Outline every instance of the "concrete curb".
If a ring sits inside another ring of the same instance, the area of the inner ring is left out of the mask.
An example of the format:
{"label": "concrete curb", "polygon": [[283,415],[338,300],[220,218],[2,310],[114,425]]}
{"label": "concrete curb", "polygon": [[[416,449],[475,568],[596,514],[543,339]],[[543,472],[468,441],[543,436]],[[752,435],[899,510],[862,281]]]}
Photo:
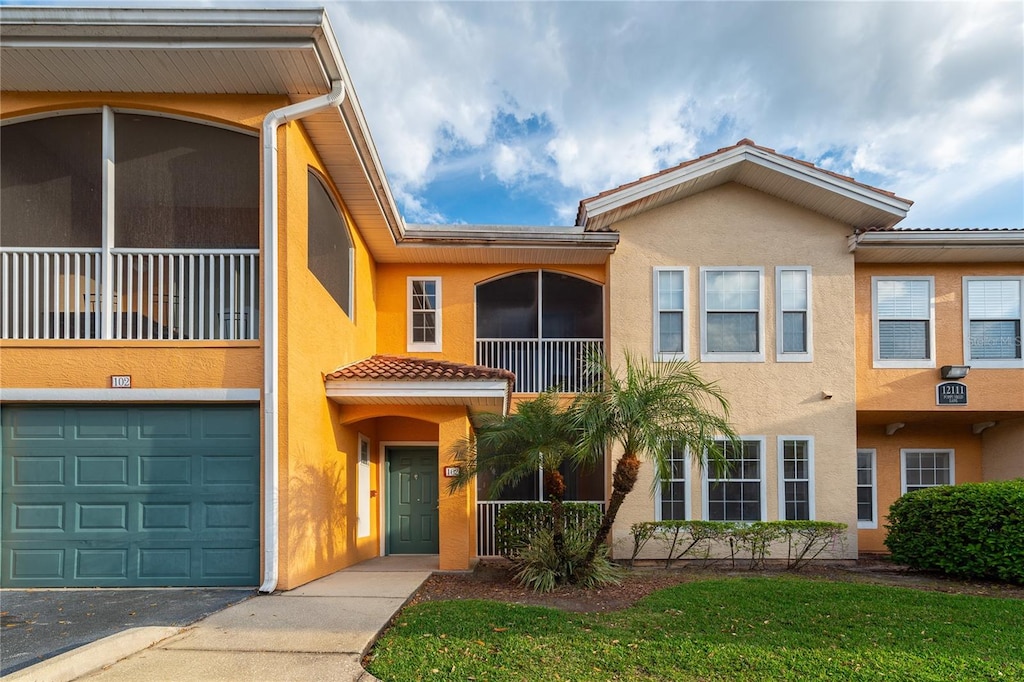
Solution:
{"label": "concrete curb", "polygon": [[17,682],[30,680],[34,682],[69,682],[147,648],[186,629],[181,627],[170,627],[150,626],[130,629],[104,638],[6,675],[2,679],[6,682]]}

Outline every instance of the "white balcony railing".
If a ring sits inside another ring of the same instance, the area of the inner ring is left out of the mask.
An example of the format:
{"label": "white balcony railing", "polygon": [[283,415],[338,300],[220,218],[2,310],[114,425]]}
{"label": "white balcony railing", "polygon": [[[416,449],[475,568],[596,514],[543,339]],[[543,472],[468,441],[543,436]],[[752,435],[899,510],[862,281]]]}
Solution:
{"label": "white balcony railing", "polygon": [[593,353],[603,353],[603,341],[599,339],[478,339],[476,343],[476,363],[484,366],[506,369],[516,374],[514,391],[522,393],[539,393],[552,387],[568,394],[590,390],[594,387],[596,379],[587,369],[587,359]]}
{"label": "white balcony railing", "polygon": [[[521,501],[477,501],[477,557],[493,557],[498,556],[496,532],[496,521],[500,509],[508,505],[526,502],[536,502],[536,500],[525,500]],[[605,505],[604,501],[594,501],[588,503],[597,505],[603,514]]]}
{"label": "white balcony railing", "polygon": [[113,249],[106,258],[100,249],[3,248],[0,252],[0,337],[7,339],[238,340],[258,339],[259,250]]}

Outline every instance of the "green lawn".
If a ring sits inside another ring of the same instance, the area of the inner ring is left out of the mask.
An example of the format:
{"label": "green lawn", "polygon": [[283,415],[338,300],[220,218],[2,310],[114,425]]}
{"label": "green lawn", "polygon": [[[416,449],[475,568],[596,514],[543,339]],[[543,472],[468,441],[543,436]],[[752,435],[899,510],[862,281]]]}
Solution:
{"label": "green lawn", "polygon": [[386,682],[422,680],[660,680],[889,680],[1024,680],[1024,601],[937,593],[882,586],[787,577],[710,580],[684,584],[657,592],[626,611],[600,614],[573,614],[551,609],[480,601],[429,602],[406,609],[376,646],[370,672]]}

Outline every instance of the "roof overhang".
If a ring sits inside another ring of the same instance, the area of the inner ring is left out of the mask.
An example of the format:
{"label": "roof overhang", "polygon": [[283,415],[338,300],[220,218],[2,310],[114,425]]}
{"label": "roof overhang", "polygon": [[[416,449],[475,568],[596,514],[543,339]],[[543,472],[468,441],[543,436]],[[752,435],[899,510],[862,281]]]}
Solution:
{"label": "roof overhang", "polygon": [[849,250],[854,253],[856,262],[861,263],[1001,262],[1024,262],[1024,230],[886,230],[862,232],[849,237]]}
{"label": "roof overhang", "polygon": [[342,104],[305,118],[301,123],[314,144],[361,234],[374,252],[394,248],[405,230],[327,15],[323,9],[214,9],[3,7],[0,40],[0,90],[7,92],[214,94],[286,95],[294,103],[330,92],[334,81],[343,80],[348,88]]}
{"label": "roof overhang", "polygon": [[345,379],[327,379],[325,383],[326,396],[337,403],[346,405],[371,404],[448,406],[465,406],[472,412],[497,412],[503,414],[507,412],[509,399],[509,382],[501,380],[420,381],[408,380],[395,381],[373,380],[360,381]]}
{"label": "roof overhang", "polygon": [[741,143],[736,146],[581,202],[577,223],[589,231],[606,229],[613,224],[638,214],[730,182],[735,182],[806,208],[853,227],[892,226],[906,216],[912,202],[823,170],[812,165],[750,144]]}

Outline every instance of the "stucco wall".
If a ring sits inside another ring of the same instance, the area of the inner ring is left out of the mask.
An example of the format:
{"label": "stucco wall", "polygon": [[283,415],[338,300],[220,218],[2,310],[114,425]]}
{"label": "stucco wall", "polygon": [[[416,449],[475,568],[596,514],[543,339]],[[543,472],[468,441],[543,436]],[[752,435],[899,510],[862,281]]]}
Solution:
{"label": "stucco wall", "polygon": [[[857,394],[859,410],[900,410],[929,411],[937,413],[963,411],[962,407],[936,406],[935,387],[940,380],[939,366],[972,364],[964,358],[963,327],[963,276],[1022,275],[1021,265],[1016,264],[934,263],[930,264],[858,264],[856,271]],[[935,368],[873,368],[872,305],[871,277],[892,275],[934,276],[935,316]],[[1024,411],[1024,370],[973,367],[964,381],[969,390],[969,409],[973,411]]]}
{"label": "stucco wall", "polygon": [[[701,363],[699,369],[704,378],[716,381],[730,401],[732,422],[738,435],[766,437],[765,468],[768,520],[779,519],[777,436],[814,436],[816,518],[849,524],[848,555],[856,555],[855,470],[856,441],[853,298],[854,262],[846,247],[848,227],[788,203],[733,183],[650,211],[613,226],[622,236],[610,265],[611,359],[620,362],[624,350],[648,357],[652,354],[653,266],[688,266],[687,296],[690,359],[699,359],[700,337],[699,266],[763,266],[765,362]],[[812,266],[813,363],[776,363],[775,321],[775,266]],[[652,467],[644,465],[635,491],[625,502],[613,531],[616,557],[631,552],[630,524],[655,518]],[[690,476],[690,518],[701,518],[701,476],[695,468]]]}
{"label": "stucco wall", "polygon": [[[605,280],[604,266],[530,266],[431,264],[382,264],[377,267],[378,287],[378,353],[440,358],[450,361],[473,364],[475,360],[475,288],[477,284],[509,274],[534,271],[541,269],[575,275],[602,284]],[[408,310],[407,277],[441,277],[442,319],[442,350],[438,353],[408,353],[407,348],[407,322]]]}
{"label": "stucco wall", "polygon": [[[346,314],[308,268],[308,170],[312,167],[328,177],[300,123],[291,123],[282,129],[280,142],[281,182],[279,275],[281,283],[280,306],[280,400],[281,542],[280,587],[286,590],[378,554],[378,523],[367,538],[357,538],[357,491],[358,430],[341,424],[340,407],[326,399],[323,375],[337,367],[373,355],[376,341],[375,266],[359,233],[348,219],[355,252],[352,316]],[[334,198],[343,208],[344,198],[334,191]]]}
{"label": "stucco wall", "polygon": [[982,450],[983,454],[982,467],[983,480],[990,481],[1024,478],[1024,417],[1000,422],[982,433]]}
{"label": "stucco wall", "polygon": [[860,534],[860,550],[866,552],[887,552],[884,542],[886,531],[888,509],[901,495],[901,449],[912,448],[954,450],[954,480],[955,484],[982,481],[982,438],[972,434],[970,428],[960,424],[944,424],[933,422],[925,424],[909,424],[889,437],[885,433],[885,426],[880,424],[865,424],[860,427],[858,437],[858,448],[876,450],[876,466],[878,523],[876,529],[861,529]]}

